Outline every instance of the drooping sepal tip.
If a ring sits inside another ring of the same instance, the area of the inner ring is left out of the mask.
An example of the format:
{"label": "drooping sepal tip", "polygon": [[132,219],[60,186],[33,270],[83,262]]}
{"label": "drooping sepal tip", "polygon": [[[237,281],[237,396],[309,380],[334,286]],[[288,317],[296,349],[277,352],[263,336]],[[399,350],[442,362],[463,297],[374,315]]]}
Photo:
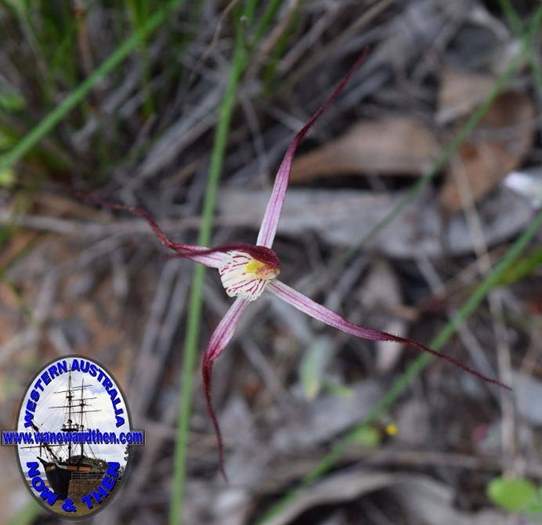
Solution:
{"label": "drooping sepal tip", "polygon": [[201,368],[203,385],[207,411],[213,426],[217,442],[218,452],[219,470],[225,482],[229,482],[225,469],[224,454],[224,447],[222,435],[217,417],[214,408],[212,400],[212,359],[210,359],[204,355]]}

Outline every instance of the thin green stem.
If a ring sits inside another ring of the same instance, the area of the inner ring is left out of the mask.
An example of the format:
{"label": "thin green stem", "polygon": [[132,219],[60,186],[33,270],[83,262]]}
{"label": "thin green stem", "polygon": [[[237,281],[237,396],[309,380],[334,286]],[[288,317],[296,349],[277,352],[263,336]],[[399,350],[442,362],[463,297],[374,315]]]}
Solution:
{"label": "thin green stem", "polygon": [[[149,50],[146,39],[143,39],[139,49],[142,61],[142,89],[144,96],[143,109],[146,116],[152,115],[155,111],[151,82]],[[135,30],[141,30],[144,25],[144,21],[148,15],[149,4],[145,1],[140,3],[138,0],[126,0],[127,9],[129,13],[132,25]]]}
{"label": "thin green stem", "polygon": [[[531,23],[531,29],[535,29],[528,31],[528,59],[539,94],[540,95],[542,88],[542,68],[540,62],[540,58],[536,48],[536,44],[535,40],[538,34],[537,30],[542,22],[542,14],[538,10],[533,17]],[[513,31],[518,37],[522,37],[525,30],[524,24],[520,16],[510,0],[499,0],[500,5]]]}
{"label": "thin green stem", "polygon": [[[169,521],[170,525],[178,525],[182,523],[182,514],[186,483],[186,466],[189,432],[189,423],[192,404],[193,378],[197,352],[199,347],[199,329],[201,321],[205,267],[198,265],[195,270],[192,283],[182,366],[179,413],[174,460],[174,474],[171,495]],[[237,87],[246,62],[246,53],[241,25],[237,24],[234,54],[225,92],[219,111],[218,123],[216,128],[202,215],[202,220],[198,238],[198,245],[209,245],[218,189],[233,110],[235,105]]]}
{"label": "thin green stem", "polygon": [[[199,265],[195,270],[192,283],[182,364],[179,415],[174,458],[174,474],[172,486],[169,520],[170,525],[178,525],[182,523],[182,513],[185,495],[187,450],[189,433],[189,423],[192,406],[193,376],[199,344],[199,328],[202,314],[203,288],[205,268]],[[215,205],[232,113],[234,108],[238,83],[250,60],[246,48],[246,32],[243,28],[249,28],[253,20],[257,0],[247,0],[241,13],[236,12],[235,24],[236,34],[234,53],[225,93],[220,106],[218,123],[216,129],[203,208],[201,225],[198,240],[199,245],[209,245]],[[251,50],[257,45],[265,33],[272,19],[269,14],[270,8],[274,15],[274,7],[277,2],[273,0],[273,5],[264,12],[265,22],[258,22],[256,34],[251,46]]]}
{"label": "thin green stem", "polygon": [[282,4],[282,0],[271,0],[267,3],[266,8],[259,21],[256,28],[254,36],[254,42],[258,42],[262,38],[271,22],[274,17]]}
{"label": "thin green stem", "polygon": [[48,114],[27,134],[7,153],[0,157],[0,172],[12,166],[31,150],[37,144],[73,109],[82,102],[92,89],[100,80],[111,72],[120,64],[152,34],[167,18],[170,12],[183,4],[185,0],[169,0],[163,7],[147,19],[145,23],[128,38],[87,78],[73,91],[53,110]]}
{"label": "thin green stem", "polygon": [[500,5],[506,18],[512,29],[516,34],[522,34],[524,29],[523,23],[518,13],[509,0],[499,0]]}

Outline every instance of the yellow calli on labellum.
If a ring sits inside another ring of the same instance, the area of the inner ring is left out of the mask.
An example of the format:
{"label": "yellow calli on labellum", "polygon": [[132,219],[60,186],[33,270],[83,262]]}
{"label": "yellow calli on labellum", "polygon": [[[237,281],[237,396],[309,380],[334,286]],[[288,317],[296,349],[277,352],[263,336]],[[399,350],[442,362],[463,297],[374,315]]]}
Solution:
{"label": "yellow calli on labellum", "polygon": [[225,264],[219,268],[219,272],[222,284],[228,296],[233,297],[240,297],[249,301],[252,301],[258,298],[272,279],[276,278],[280,272],[279,268],[267,263],[263,262],[244,252],[239,250],[234,250],[225,253],[229,258]]}

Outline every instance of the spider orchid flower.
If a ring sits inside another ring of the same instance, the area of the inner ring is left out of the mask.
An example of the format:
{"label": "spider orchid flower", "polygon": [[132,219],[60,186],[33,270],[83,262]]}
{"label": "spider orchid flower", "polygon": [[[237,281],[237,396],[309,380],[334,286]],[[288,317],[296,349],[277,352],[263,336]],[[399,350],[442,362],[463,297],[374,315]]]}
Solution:
{"label": "spider orchid flower", "polygon": [[362,55],[321,106],[310,118],[292,140],[277,171],[271,195],[266,208],[255,245],[245,244],[230,244],[212,248],[178,243],[169,239],[152,216],[144,209],[115,204],[109,207],[127,210],[147,221],[162,244],[174,252],[173,257],[186,258],[217,270],[227,295],[235,299],[212,335],[201,362],[202,380],[208,412],[216,434],[221,472],[226,478],[223,466],[224,450],[221,432],[213,406],[211,392],[213,365],[231,340],[245,310],[265,292],[273,294],[302,312],[334,328],[358,338],[373,341],[394,341],[434,355],[446,360],[482,380],[509,389],[506,385],[493,378],[487,377],[450,356],[442,354],[412,339],[398,336],[382,331],[357,325],[309,298],[279,280],[280,260],[272,248],[289,180],[293,158],[300,143],[308,131],[341,92],[363,59]]}

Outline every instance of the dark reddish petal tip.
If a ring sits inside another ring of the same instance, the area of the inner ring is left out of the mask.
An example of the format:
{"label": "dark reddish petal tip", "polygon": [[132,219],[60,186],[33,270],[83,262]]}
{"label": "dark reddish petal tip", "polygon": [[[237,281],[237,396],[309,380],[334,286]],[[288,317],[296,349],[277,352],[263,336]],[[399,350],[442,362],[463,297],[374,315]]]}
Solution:
{"label": "dark reddish petal tip", "polygon": [[250,303],[243,299],[237,298],[232,304],[214,331],[210,339],[208,347],[202,359],[201,368],[202,378],[207,410],[214,429],[218,445],[219,465],[222,476],[227,482],[227,477],[224,466],[224,446],[221,432],[217,417],[212,402],[212,369],[214,362],[221,354],[233,336],[236,327],[243,313]]}
{"label": "dark reddish petal tip", "polygon": [[400,337],[386,332],[357,325],[347,320],[341,316],[307,297],[280,281],[275,280],[267,287],[270,291],[286,302],[308,315],[330,326],[361,339],[373,341],[395,341],[428,353],[445,360],[457,366],[466,372],[484,381],[512,391],[512,388],[496,379],[487,376],[471,368],[454,358],[430,348],[412,339]]}
{"label": "dark reddish petal tip", "polygon": [[224,448],[222,435],[217,417],[212,402],[212,369],[213,361],[206,353],[202,360],[202,378],[207,410],[208,414],[210,418],[214,429],[218,447],[219,467],[221,474],[225,481],[228,482],[228,478],[224,466]]}
{"label": "dark reddish petal tip", "polygon": [[142,207],[136,207],[118,203],[106,201],[93,195],[80,195],[80,198],[90,204],[97,205],[112,210],[118,210],[128,212],[143,219],[147,222],[162,245],[175,252],[175,257],[189,259],[213,268],[220,268],[224,263],[224,257],[222,248],[210,249],[205,247],[179,243],[171,240],[161,228],[152,214]]}
{"label": "dark reddish petal tip", "polygon": [[112,210],[122,211],[126,211],[143,219],[148,223],[159,240],[164,246],[176,252],[180,251],[187,246],[173,241],[162,230],[155,219],[150,212],[141,207],[136,207],[114,202],[107,201],[89,193],[88,195],[81,195],[81,198],[88,203]]}
{"label": "dark reddish petal tip", "polygon": [[290,143],[287,149],[276,174],[272,192],[266,207],[258,235],[257,241],[257,245],[268,247],[272,247],[288,186],[290,174],[294,157],[298,147],[305,136],[319,118],[331,105],[343,90],[361,64],[365,61],[368,51],[366,48],[359,56],[353,65],[328,96],[322,104],[294,137]]}
{"label": "dark reddish petal tip", "polygon": [[496,385],[512,392],[512,388],[498,380],[487,376],[466,365],[457,359],[430,348],[412,339],[401,337],[381,331],[373,330],[378,335],[380,335],[380,340],[387,340],[405,344],[406,345],[431,354],[452,364],[460,368],[464,371],[488,383]]}

